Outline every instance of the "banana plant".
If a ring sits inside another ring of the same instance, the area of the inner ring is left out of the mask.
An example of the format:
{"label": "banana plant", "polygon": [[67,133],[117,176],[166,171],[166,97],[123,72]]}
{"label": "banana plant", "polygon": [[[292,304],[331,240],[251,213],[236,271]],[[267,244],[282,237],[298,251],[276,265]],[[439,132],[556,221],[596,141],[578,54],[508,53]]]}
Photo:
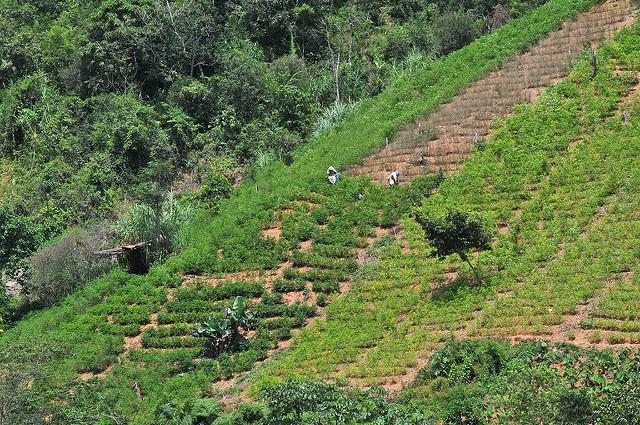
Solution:
{"label": "banana plant", "polygon": [[254,320],[254,316],[252,312],[248,311],[245,298],[238,296],[230,307],[223,304],[221,310],[212,314],[207,321],[193,331],[193,336],[207,338],[204,349],[204,354],[211,357],[214,357],[224,352],[231,351],[236,351],[240,349],[245,339],[243,332],[251,329]]}

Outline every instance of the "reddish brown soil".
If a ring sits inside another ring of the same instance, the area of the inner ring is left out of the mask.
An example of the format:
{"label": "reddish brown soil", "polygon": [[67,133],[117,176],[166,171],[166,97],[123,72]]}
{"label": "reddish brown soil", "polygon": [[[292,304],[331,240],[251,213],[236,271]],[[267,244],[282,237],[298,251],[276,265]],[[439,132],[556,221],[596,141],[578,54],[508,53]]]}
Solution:
{"label": "reddish brown soil", "polygon": [[276,240],[279,240],[281,235],[281,228],[277,227],[273,227],[275,228],[270,228],[262,231],[262,235],[267,238],[272,238]]}
{"label": "reddish brown soil", "polygon": [[416,176],[435,173],[441,170],[448,174],[452,173],[464,159],[468,158],[475,144],[490,134],[492,118],[511,114],[516,104],[533,101],[547,88],[568,75],[569,65],[575,61],[583,50],[585,43],[595,46],[601,42],[609,39],[620,29],[630,25],[636,20],[635,6],[632,0],[609,0],[585,12],[581,13],[529,49],[526,53],[511,59],[499,69],[473,84],[427,117],[401,129],[389,145],[364,160],[362,165],[347,171],[348,175],[370,175],[374,181],[384,183],[389,173],[395,169],[401,172],[403,183]]}

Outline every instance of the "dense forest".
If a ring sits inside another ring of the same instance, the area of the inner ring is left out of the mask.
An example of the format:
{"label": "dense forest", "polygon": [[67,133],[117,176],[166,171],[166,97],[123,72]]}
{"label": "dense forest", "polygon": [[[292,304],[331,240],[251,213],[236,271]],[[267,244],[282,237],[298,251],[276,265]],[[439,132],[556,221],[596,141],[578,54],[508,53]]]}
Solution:
{"label": "dense forest", "polygon": [[50,305],[111,266],[93,257],[92,252],[113,243],[151,241],[150,260],[164,258],[182,245],[180,229],[199,207],[214,210],[218,200],[229,195],[237,182],[273,161],[292,162],[291,150],[330,129],[355,108],[360,100],[376,95],[402,75],[423,67],[543,2],[507,0],[299,1],[112,0],[100,1],[57,0],[39,1],[1,0],[0,9],[0,270],[9,295],[0,293],[0,326],[9,324],[34,307]]}

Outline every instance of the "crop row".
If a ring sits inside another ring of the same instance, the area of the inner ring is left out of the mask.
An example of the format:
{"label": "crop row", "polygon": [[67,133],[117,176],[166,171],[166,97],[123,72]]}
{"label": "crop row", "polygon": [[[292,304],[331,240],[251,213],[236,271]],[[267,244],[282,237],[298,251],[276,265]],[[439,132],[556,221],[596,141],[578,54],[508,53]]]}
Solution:
{"label": "crop row", "polygon": [[219,301],[229,299],[238,296],[243,296],[249,298],[259,297],[263,295],[265,291],[264,283],[259,281],[229,281],[222,285],[214,287],[204,284],[199,285],[194,288],[180,288],[174,292],[176,299],[181,301],[192,300]]}
{"label": "crop row", "polygon": [[284,277],[287,279],[309,281],[313,282],[318,281],[344,281],[349,279],[350,275],[349,272],[332,270],[314,270],[300,271],[292,268],[284,269]]}
{"label": "crop row", "polygon": [[294,266],[301,267],[308,266],[322,269],[339,270],[353,273],[357,268],[357,262],[353,259],[331,258],[326,258],[317,254],[299,251],[295,251],[293,258]]}

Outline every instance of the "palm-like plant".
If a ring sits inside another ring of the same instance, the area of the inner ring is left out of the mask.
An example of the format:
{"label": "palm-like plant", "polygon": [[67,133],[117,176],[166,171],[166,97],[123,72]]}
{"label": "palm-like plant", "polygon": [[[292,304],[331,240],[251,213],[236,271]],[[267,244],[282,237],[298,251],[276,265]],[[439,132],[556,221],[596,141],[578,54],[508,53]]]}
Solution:
{"label": "palm-like plant", "polygon": [[193,331],[193,335],[197,337],[202,337],[207,339],[204,349],[205,355],[213,357],[227,351],[235,351],[240,349],[245,338],[242,331],[250,330],[253,323],[254,317],[253,313],[248,310],[246,304],[246,298],[237,296],[231,306],[223,305],[220,312],[214,312],[207,321]]}

